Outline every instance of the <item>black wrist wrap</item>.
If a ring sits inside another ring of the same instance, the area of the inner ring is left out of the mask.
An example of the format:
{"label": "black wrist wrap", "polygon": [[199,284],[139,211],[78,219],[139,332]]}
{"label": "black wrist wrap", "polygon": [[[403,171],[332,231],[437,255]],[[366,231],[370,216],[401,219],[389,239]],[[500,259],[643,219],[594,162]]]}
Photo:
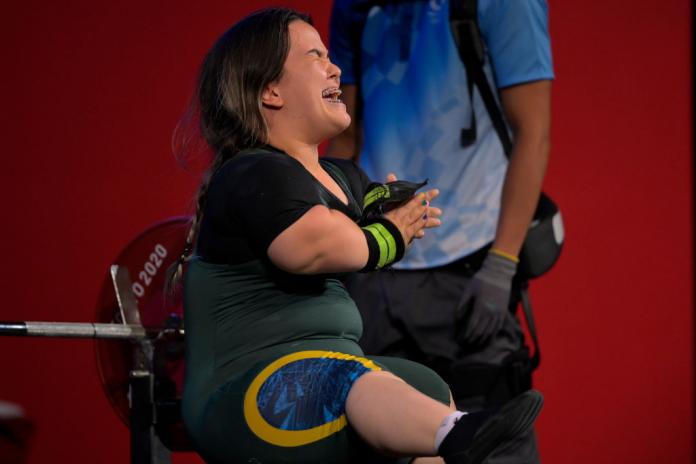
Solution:
{"label": "black wrist wrap", "polygon": [[403,256],[405,251],[405,245],[400,231],[392,222],[384,218],[380,217],[373,220],[361,227],[366,237],[369,253],[367,264],[359,272],[367,272],[380,269],[400,260]]}

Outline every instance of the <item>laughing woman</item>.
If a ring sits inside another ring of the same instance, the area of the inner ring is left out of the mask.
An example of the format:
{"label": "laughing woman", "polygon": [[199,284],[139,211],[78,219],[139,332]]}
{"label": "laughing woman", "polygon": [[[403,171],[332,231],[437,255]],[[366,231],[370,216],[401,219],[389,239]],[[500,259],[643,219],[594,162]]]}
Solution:
{"label": "laughing woman", "polygon": [[187,343],[187,366],[182,415],[197,450],[209,463],[320,463],[411,462],[442,462],[474,464],[530,427],[541,406],[541,396],[530,391],[495,412],[469,414],[453,410],[447,385],[429,369],[405,360],[364,356],[357,343],[362,329],[358,311],[337,276],[345,272],[378,270],[401,258],[409,243],[440,223],[440,210],[429,205],[438,191],[420,192],[382,216],[362,214],[369,182],[354,163],[319,159],[318,145],[346,128],[351,121],[339,97],[340,70],[328,59],[327,51],[308,17],[288,9],[269,9],[252,14],[229,29],[214,45],[203,62],[197,88],[201,132],[214,155],[207,178],[201,185],[187,249],[195,246],[195,254],[183,253],[178,272],[188,262],[183,276]]}

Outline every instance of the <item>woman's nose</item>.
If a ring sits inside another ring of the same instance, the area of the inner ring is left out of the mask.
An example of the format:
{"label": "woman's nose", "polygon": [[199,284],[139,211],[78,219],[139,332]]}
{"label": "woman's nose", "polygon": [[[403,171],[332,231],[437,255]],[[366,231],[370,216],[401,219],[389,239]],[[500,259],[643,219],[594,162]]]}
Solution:
{"label": "woman's nose", "polygon": [[331,78],[340,79],[341,73],[341,69],[336,65],[330,61],[329,62],[329,68],[328,70],[330,79]]}

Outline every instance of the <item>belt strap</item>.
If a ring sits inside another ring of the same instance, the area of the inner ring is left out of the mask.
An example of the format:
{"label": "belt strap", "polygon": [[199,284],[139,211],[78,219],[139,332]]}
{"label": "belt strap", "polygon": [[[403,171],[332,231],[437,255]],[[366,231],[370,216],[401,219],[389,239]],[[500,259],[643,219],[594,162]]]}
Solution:
{"label": "belt strap", "polygon": [[528,294],[528,281],[521,284],[520,293],[521,304],[522,306],[525,318],[534,347],[534,352],[531,358],[531,367],[532,371],[538,368],[541,359],[540,350],[537,334],[535,323],[532,310],[531,301]]}

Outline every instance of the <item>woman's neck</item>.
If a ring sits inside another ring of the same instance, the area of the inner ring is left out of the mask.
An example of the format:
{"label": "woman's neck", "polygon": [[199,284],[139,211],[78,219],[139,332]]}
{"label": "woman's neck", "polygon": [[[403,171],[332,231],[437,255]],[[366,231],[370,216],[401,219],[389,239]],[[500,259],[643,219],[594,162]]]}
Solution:
{"label": "woman's neck", "polygon": [[272,146],[286,152],[290,156],[298,160],[304,167],[310,171],[316,170],[319,166],[318,145],[314,144],[309,144],[290,139],[275,138],[271,135],[269,142]]}

